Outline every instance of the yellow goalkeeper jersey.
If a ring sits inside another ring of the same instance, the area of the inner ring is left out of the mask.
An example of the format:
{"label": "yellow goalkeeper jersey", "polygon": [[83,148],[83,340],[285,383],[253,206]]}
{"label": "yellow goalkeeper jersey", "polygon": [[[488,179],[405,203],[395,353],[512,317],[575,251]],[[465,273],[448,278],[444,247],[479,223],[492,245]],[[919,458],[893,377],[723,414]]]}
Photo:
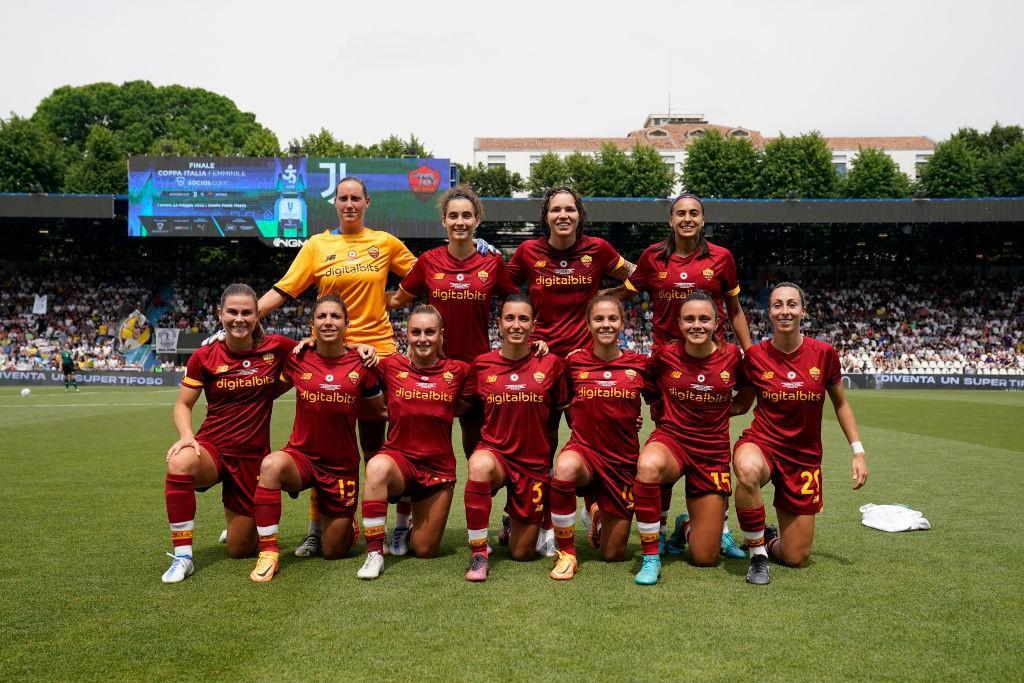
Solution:
{"label": "yellow goalkeeper jersey", "polygon": [[374,346],[380,355],[392,355],[396,349],[385,300],[386,281],[389,271],[403,278],[416,262],[416,258],[400,240],[389,233],[365,227],[360,233],[352,235],[343,234],[337,228],[313,236],[305,242],[285,275],[273,288],[289,298],[299,297],[310,285],[317,284],[318,296],[336,294],[345,302],[349,315],[349,326],[345,341],[350,344],[362,343]]}

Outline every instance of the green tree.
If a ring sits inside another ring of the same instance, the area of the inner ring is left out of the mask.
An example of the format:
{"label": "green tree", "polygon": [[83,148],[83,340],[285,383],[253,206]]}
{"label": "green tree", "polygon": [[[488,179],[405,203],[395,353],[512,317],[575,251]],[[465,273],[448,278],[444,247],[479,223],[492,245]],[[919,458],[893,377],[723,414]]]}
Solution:
{"label": "green tree", "polygon": [[535,163],[531,165],[530,177],[527,186],[531,197],[541,197],[549,188],[567,184],[569,179],[568,171],[564,162],[555,152],[547,152]]}
{"label": "green tree", "polygon": [[631,175],[633,171],[632,163],[628,155],[610,142],[603,144],[597,156],[596,165],[590,196],[599,197],[622,197],[629,196],[632,188]]}
{"label": "green tree", "polygon": [[834,196],[838,178],[832,163],[831,153],[824,139],[817,131],[793,137],[781,136],[766,145],[759,170],[756,188],[757,196],[773,198],[801,197],[806,198],[820,198]]}
{"label": "green tree", "polygon": [[840,182],[840,193],[842,197],[857,198],[894,198],[909,197],[911,193],[911,182],[908,176],[901,171],[893,159],[882,149],[861,147],[851,165],[849,172]]}
{"label": "green tree", "polygon": [[702,137],[693,142],[687,149],[687,157],[682,174],[682,184],[687,191],[702,197],[721,198],[749,198],[754,196],[758,170],[758,153],[748,138],[726,138],[716,129],[711,129]]}
{"label": "green tree", "polygon": [[566,171],[566,184],[570,185],[580,194],[584,196],[594,196],[594,180],[597,173],[597,161],[593,156],[576,151],[567,156],[563,161]]}
{"label": "green tree", "polygon": [[674,170],[663,160],[660,154],[654,147],[647,145],[635,145],[630,156],[631,167],[631,181],[632,185],[627,196],[636,197],[664,197],[669,195],[672,189],[675,178]]}
{"label": "green tree", "polygon": [[66,162],[60,141],[50,132],[36,122],[12,114],[9,120],[0,119],[0,192],[55,192],[61,189],[66,168]]}
{"label": "green tree", "polygon": [[281,151],[277,136],[271,131],[267,129],[252,131],[243,143],[242,152],[243,156],[262,157],[271,157],[280,155]]}
{"label": "green tree", "polygon": [[94,124],[85,142],[84,151],[69,167],[65,180],[65,191],[75,193],[119,194],[127,192],[127,157],[115,134],[103,125]]}
{"label": "green tree", "polygon": [[496,166],[490,169],[481,163],[476,166],[458,164],[460,182],[470,186],[480,197],[511,197],[513,193],[525,189],[525,183],[520,174],[510,171],[503,166]]}
{"label": "green tree", "polygon": [[348,147],[340,140],[335,139],[332,133],[322,126],[319,131],[304,137],[290,140],[287,147],[287,154],[296,156],[303,155],[313,157],[340,157],[347,156]]}
{"label": "green tree", "polygon": [[926,195],[930,197],[976,197],[982,194],[985,188],[981,174],[981,165],[976,152],[969,143],[961,137],[955,137],[937,145],[934,153],[922,171],[919,182]]}
{"label": "green tree", "polygon": [[988,194],[992,196],[1008,196],[1017,197],[1024,196],[1024,140],[1015,143],[989,161],[989,165],[986,170]]}
{"label": "green tree", "polygon": [[963,143],[976,159],[981,186],[979,194],[990,196],[1005,196],[1006,190],[1014,184],[1006,181],[1005,174],[1008,172],[1012,173],[1012,167],[1008,167],[1002,158],[1016,145],[1024,142],[1024,129],[1016,125],[1004,126],[996,122],[988,132],[980,132],[973,128],[960,128],[949,140]]}

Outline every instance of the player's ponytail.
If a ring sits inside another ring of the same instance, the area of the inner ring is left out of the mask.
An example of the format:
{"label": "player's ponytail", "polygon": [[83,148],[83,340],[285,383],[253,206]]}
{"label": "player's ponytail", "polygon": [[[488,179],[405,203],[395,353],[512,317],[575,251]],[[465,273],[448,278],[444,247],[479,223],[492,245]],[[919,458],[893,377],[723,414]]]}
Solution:
{"label": "player's ponytail", "polygon": [[[661,242],[657,259],[666,263],[675,251],[675,239],[674,230],[670,229],[669,233],[665,239]],[[700,258],[705,258],[709,256],[709,249],[705,234],[706,232],[705,227],[703,224],[698,234],[696,252]],[[700,205],[702,218],[704,214],[704,206],[702,200],[696,195],[689,193],[683,193],[674,198],[669,207],[669,217],[671,218],[672,213],[676,204],[683,199],[691,199],[696,201]]]}

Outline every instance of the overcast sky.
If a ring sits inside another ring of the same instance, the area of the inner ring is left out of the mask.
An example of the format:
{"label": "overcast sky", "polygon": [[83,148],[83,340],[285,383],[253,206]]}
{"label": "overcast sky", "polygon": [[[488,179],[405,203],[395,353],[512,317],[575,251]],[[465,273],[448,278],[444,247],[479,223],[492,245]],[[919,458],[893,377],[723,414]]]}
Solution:
{"label": "overcast sky", "polygon": [[748,127],[768,135],[819,130],[826,135],[926,135],[940,141],[961,125],[988,128],[995,121],[1024,124],[1024,3],[902,0],[655,2],[386,2],[222,1],[218,0],[45,2],[5,4],[0,52],[0,114],[31,115],[38,101],[58,86],[146,79],[158,85],[177,84],[201,87],[226,95],[276,133],[282,143],[325,127],[347,142],[370,144],[391,133],[415,133],[435,154],[463,162],[471,159],[474,136],[620,136],[641,126],[647,113],[665,111],[671,90],[672,111],[704,113],[711,122]]}

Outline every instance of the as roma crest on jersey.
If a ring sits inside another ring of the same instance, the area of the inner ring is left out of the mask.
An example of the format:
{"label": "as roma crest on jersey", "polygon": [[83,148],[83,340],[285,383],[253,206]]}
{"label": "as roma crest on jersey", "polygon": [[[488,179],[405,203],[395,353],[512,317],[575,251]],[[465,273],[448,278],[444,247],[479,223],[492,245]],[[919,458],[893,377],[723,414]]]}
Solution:
{"label": "as roma crest on jersey", "polygon": [[306,372],[301,375],[301,380],[306,381],[310,380],[312,377],[312,373],[310,372]]}
{"label": "as roma crest on jersey", "polygon": [[263,361],[268,363],[272,363],[273,362],[275,357],[273,353],[267,353],[262,356]]}
{"label": "as roma crest on jersey", "polygon": [[379,248],[375,246],[371,246],[368,250],[368,253],[371,258],[376,259],[380,256],[380,252]]}
{"label": "as roma crest on jersey", "polygon": [[703,277],[704,276],[707,280],[711,280],[714,276],[714,272],[713,269],[709,268],[702,270]]}
{"label": "as roma crest on jersey", "polygon": [[809,369],[809,373],[813,380],[817,380],[820,378],[821,372],[819,368],[816,367],[812,367]]}
{"label": "as roma crest on jersey", "polygon": [[450,384],[454,381],[454,374],[449,371],[445,371],[442,376],[445,381]]}
{"label": "as roma crest on jersey", "polygon": [[485,282],[487,281],[489,277],[489,273],[487,271],[482,269],[477,273],[477,277],[482,281]]}
{"label": "as roma crest on jersey", "polygon": [[410,189],[420,202],[427,203],[440,187],[440,173],[436,170],[425,165],[423,165],[408,173]]}
{"label": "as roma crest on jersey", "polygon": [[588,255],[585,255],[581,257],[581,261],[583,265],[589,265],[591,264],[593,260],[592,256]]}
{"label": "as roma crest on jersey", "polygon": [[228,371],[229,367],[228,365],[224,364],[217,366],[215,373],[218,374],[224,373]]}
{"label": "as roma crest on jersey", "polygon": [[347,374],[348,378],[353,384],[357,384],[360,378],[360,373],[353,371]]}
{"label": "as roma crest on jersey", "polygon": [[720,374],[720,377],[724,383],[729,381],[731,376],[729,372],[727,370],[723,370]]}
{"label": "as roma crest on jersey", "polygon": [[546,376],[544,372],[538,371],[533,373],[533,377],[536,382],[541,383],[543,382]]}
{"label": "as roma crest on jersey", "polygon": [[630,368],[624,371],[626,376],[629,380],[635,380],[637,376],[637,372]]}

